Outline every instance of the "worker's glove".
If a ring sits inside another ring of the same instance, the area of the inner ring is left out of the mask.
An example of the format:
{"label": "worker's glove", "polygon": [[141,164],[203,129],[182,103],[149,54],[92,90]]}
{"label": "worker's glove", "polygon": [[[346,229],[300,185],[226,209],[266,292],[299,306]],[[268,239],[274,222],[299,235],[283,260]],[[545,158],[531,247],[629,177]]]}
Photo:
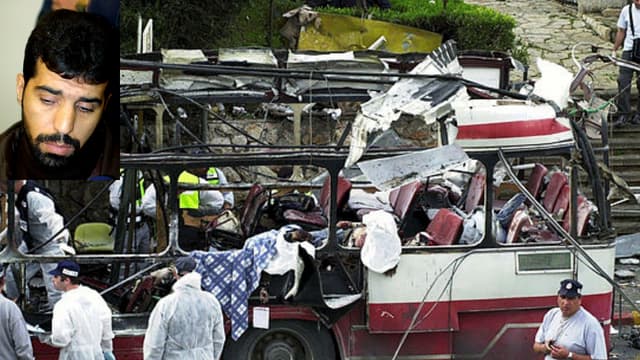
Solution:
{"label": "worker's glove", "polygon": [[616,58],[617,56],[617,52],[616,50],[612,50],[611,55],[611,57]]}
{"label": "worker's glove", "polygon": [[40,333],[36,335],[41,343],[50,344],[51,342],[51,335],[49,334],[44,334]]}
{"label": "worker's glove", "polygon": [[74,248],[65,243],[60,243],[60,249],[67,255],[76,255],[76,252]]}
{"label": "worker's glove", "polygon": [[116,358],[113,352],[109,351],[107,352],[103,352],[104,360],[116,360]]}

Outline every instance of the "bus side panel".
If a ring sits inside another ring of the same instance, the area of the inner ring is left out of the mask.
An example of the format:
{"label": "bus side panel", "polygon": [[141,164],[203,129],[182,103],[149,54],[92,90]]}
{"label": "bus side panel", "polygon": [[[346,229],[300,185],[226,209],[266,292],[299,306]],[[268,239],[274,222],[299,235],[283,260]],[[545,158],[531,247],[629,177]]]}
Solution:
{"label": "bus side panel", "polygon": [[[134,336],[116,336],[113,340],[114,353],[117,359],[139,360],[143,360],[143,347],[144,335],[136,335]],[[47,345],[40,342],[37,337],[32,337],[32,344],[35,358],[39,360],[57,360],[59,356],[59,349]]]}
{"label": "bus side panel", "polygon": [[[454,356],[484,359],[502,359],[512,358],[533,360],[540,358],[531,350],[535,335],[545,313],[556,304],[556,295],[536,298],[524,299],[517,307],[512,299],[503,302],[499,300],[481,302],[469,301],[458,304],[458,308],[465,310],[458,312],[459,329],[428,331],[414,331],[409,334],[399,354],[403,356],[419,356],[426,359],[449,359]],[[354,309],[333,326],[333,330],[343,354],[343,359],[387,359],[394,354],[406,329],[373,333],[364,324],[364,318],[359,317],[359,310]],[[596,315],[602,305],[611,301],[611,293],[584,296],[583,301],[585,308]],[[605,322],[604,328],[605,338],[609,342],[609,325]],[[413,314],[405,313],[403,317]],[[591,304],[597,304],[592,309]]]}
{"label": "bus side panel", "polygon": [[32,336],[31,340],[34,354],[35,358],[39,360],[57,360],[59,357],[59,349],[47,345],[40,342],[37,336]]}

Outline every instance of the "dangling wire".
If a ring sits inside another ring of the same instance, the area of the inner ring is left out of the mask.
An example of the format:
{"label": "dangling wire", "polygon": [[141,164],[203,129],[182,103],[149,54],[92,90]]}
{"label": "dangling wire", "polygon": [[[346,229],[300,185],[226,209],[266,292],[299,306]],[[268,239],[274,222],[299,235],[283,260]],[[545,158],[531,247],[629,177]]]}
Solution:
{"label": "dangling wire", "polygon": [[[312,112],[313,106],[313,95],[313,86],[310,86],[309,91],[309,103],[311,106],[308,110],[308,118],[309,138],[309,145],[313,145],[313,125],[312,116],[313,110]],[[311,76],[310,74],[309,80],[311,83]]]}
{"label": "dangling wire", "polygon": [[[445,292],[452,284],[453,279],[459,267],[467,257],[476,252],[475,250],[472,250],[454,259],[450,262],[438,273],[425,293],[418,306],[407,329],[404,333],[391,360],[396,360],[410,332],[423,321],[428,318],[435,309],[443,297]],[[439,278],[452,266],[451,274],[446,283],[442,288],[442,290],[427,313],[418,320],[418,316],[427,300],[429,294],[436,284]]]}
{"label": "dangling wire", "polygon": [[189,130],[169,109],[163,98],[162,94],[158,94],[159,97],[162,103],[165,110],[171,118],[171,119],[175,121],[179,128],[180,129],[182,130],[188,135],[196,142],[200,144],[205,144],[200,138]]}

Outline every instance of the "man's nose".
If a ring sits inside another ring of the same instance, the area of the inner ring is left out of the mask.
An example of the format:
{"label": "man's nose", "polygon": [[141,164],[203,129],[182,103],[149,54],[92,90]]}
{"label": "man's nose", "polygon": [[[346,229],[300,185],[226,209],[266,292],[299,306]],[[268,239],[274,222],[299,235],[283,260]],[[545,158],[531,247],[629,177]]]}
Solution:
{"label": "man's nose", "polygon": [[54,128],[57,133],[65,134],[69,134],[73,130],[75,119],[75,106],[72,104],[65,104],[59,108],[56,114],[54,121]]}

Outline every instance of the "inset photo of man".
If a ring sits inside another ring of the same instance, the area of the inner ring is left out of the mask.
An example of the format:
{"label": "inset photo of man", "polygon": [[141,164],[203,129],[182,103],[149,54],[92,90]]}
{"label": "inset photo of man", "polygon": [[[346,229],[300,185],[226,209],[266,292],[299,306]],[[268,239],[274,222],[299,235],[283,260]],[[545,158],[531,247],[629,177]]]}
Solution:
{"label": "inset photo of man", "polygon": [[0,179],[102,179],[119,177],[119,144],[117,108],[118,100],[118,65],[119,42],[116,30],[106,18],[97,14],[62,9],[48,12],[39,18],[27,41],[24,51],[22,70],[15,78],[15,95],[20,108],[20,118],[7,128],[0,129]]}

